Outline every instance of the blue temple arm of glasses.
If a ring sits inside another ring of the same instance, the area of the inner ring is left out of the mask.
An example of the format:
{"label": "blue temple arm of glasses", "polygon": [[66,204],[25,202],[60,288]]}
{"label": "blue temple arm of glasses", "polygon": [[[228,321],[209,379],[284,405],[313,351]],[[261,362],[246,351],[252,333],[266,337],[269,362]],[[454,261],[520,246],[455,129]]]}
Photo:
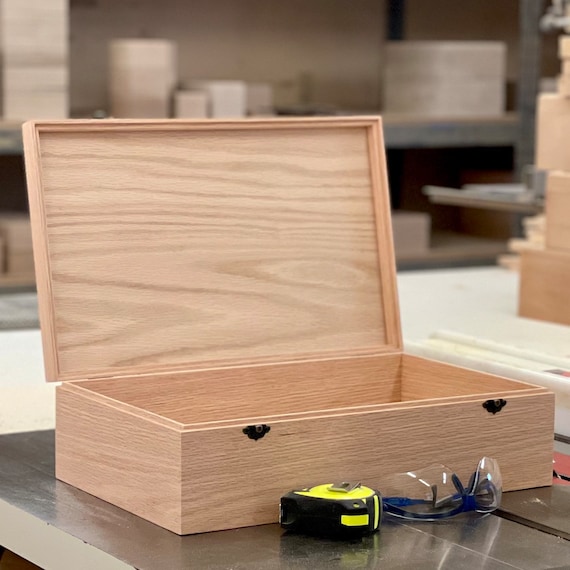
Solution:
{"label": "blue temple arm of glasses", "polygon": [[404,497],[383,497],[383,504],[386,506],[402,507],[407,506],[420,505],[422,504],[429,505],[433,504],[431,500],[417,499],[412,499]]}
{"label": "blue temple arm of glasses", "polygon": [[[408,519],[414,519],[433,520],[451,517],[464,512],[464,506],[463,504],[450,511],[435,513],[413,513],[394,505],[384,502],[383,507],[384,511],[390,514]],[[432,504],[429,501],[420,501],[428,504]]]}
{"label": "blue temple arm of glasses", "polygon": [[[424,504],[427,505],[433,505],[433,500],[417,499],[413,499],[405,497],[383,497],[383,503],[387,505],[398,507],[418,505]],[[456,494],[449,498],[450,501],[460,500],[462,496],[460,494]]]}

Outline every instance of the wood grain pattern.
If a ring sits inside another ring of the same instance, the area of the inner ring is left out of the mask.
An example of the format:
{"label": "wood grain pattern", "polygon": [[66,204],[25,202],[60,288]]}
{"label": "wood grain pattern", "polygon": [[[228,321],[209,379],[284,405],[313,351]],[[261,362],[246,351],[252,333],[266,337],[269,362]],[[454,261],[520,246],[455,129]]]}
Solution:
{"label": "wood grain pattern", "polygon": [[[385,176],[378,119],[344,119],[270,120],[222,122],[101,121],[39,124],[24,132],[31,165],[28,182],[36,220],[45,217],[45,258],[36,267],[50,283],[51,291],[39,287],[40,305],[53,305],[55,354],[48,359],[56,363],[57,375],[48,379],[75,379],[196,367],[206,362],[265,359],[286,360],[309,354],[347,354],[354,350],[375,353],[393,345],[401,346]],[[34,165],[39,153],[41,171]]]}
{"label": "wood grain pattern", "polygon": [[42,342],[43,356],[46,379],[55,379],[59,377],[54,309],[52,301],[51,276],[49,248],[46,238],[46,219],[43,199],[39,139],[34,123],[28,122],[22,126],[23,138],[25,167],[27,183],[36,281],[36,286],[38,293],[38,307]]}
{"label": "wood grain pattern", "polygon": [[400,354],[385,355],[236,367],[188,372],[145,377],[88,381],[79,384],[85,389],[170,419],[183,424],[190,424],[285,414],[400,401]]}
{"label": "wood grain pattern", "polygon": [[502,377],[427,359],[405,354],[402,357],[402,401],[411,401],[435,398],[445,398],[451,396],[470,396],[476,394],[495,392],[496,393],[517,391],[533,389],[535,386],[514,380],[507,379]]}
{"label": "wood grain pattern", "polygon": [[68,116],[68,85],[69,81],[68,62],[68,29],[69,9],[68,0],[31,0],[24,2],[17,0],[3,0],[0,4],[0,34],[3,59],[2,79],[3,97],[3,118],[18,120],[34,118],[64,118]]}
{"label": "wood grain pattern", "polygon": [[568,301],[568,284],[570,280],[570,253],[551,250],[535,251],[522,251],[521,258],[521,265],[519,297],[519,316],[535,319],[544,320],[566,325],[570,325],[570,305]]}
{"label": "wood grain pattern", "polygon": [[181,464],[180,437],[177,431],[81,396],[64,386],[57,386],[56,411],[56,474],[57,478],[175,532],[180,532],[180,514]]}
{"label": "wood grain pattern", "polygon": [[509,399],[508,407],[495,416],[485,412],[479,400],[446,406],[440,404],[399,410],[339,415],[335,417],[273,422],[269,433],[257,442],[246,439],[238,426],[206,431],[187,432],[182,435],[182,453],[184,457],[200,455],[200,461],[184,461],[182,469],[182,533],[191,533],[277,522],[277,498],[291,489],[337,480],[358,480],[381,490],[383,476],[441,462],[453,466],[461,479],[467,481],[479,458],[485,455],[497,458],[502,470],[505,491],[551,484],[552,470],[553,394],[544,393],[536,396],[516,396]]}
{"label": "wood grain pattern", "polygon": [[570,128],[570,99],[560,94],[543,93],[538,96],[536,131],[536,142],[535,163],[537,168],[547,170],[559,170],[570,171],[570,154],[566,149],[567,134]]}
{"label": "wood grain pattern", "polygon": [[570,254],[570,174],[559,171],[549,173],[547,187],[546,206],[545,246],[549,249],[553,249],[565,251]]}
{"label": "wood grain pattern", "polygon": [[357,479],[381,489],[383,476],[440,461],[454,467],[461,478],[466,480],[480,457],[486,455],[496,458],[501,466],[505,491],[550,484],[551,473],[554,396],[543,389],[509,394],[507,407],[495,416],[482,409],[483,397],[464,396],[462,401],[429,401],[379,406],[375,408],[295,418],[276,418],[270,422],[271,431],[260,441],[251,441],[242,432],[245,422],[208,429],[170,429],[106,403],[98,402],[75,391],[77,383],[58,387],[57,427],[57,476],[67,482],[175,532],[186,534],[276,522],[278,497],[290,489],[337,479]]}

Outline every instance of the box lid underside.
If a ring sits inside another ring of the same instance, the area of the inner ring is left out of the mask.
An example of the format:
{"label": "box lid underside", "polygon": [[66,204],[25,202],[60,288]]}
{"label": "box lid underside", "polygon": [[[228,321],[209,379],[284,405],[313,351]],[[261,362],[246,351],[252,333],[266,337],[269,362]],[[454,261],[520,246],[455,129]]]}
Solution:
{"label": "box lid underside", "polygon": [[223,365],[291,360],[401,350],[385,163],[378,120],[305,119],[246,122],[75,121],[58,123],[29,123],[23,128],[47,380],[54,381],[146,374]]}

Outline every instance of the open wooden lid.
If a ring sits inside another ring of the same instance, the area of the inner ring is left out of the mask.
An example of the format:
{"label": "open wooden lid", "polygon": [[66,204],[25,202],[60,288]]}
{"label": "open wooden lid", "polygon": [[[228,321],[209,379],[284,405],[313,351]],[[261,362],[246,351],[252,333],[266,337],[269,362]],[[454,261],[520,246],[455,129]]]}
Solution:
{"label": "open wooden lid", "polygon": [[49,382],[159,373],[217,366],[402,351],[384,150],[379,118],[312,118],[229,121],[129,121],[125,120],[34,122],[24,124],[24,141],[46,374]]}

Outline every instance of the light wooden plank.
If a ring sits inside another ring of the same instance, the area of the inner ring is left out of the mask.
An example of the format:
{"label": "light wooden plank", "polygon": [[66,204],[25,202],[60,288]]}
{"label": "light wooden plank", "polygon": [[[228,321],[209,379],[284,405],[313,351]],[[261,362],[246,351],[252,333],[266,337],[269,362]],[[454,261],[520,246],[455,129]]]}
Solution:
{"label": "light wooden plank", "polygon": [[523,317],[549,321],[566,325],[570,325],[570,304],[568,300],[568,284],[570,280],[570,253],[553,250],[545,250],[543,251],[524,251],[521,255],[521,277],[519,295],[519,309],[518,314]]}
{"label": "light wooden plank", "polygon": [[570,127],[570,99],[558,94],[545,93],[539,95],[537,109],[536,149],[535,162],[537,168],[547,170],[570,170],[570,155],[567,151],[566,141]]}
{"label": "light wooden plank", "polygon": [[548,179],[546,201],[546,215],[545,238],[546,247],[570,253],[570,174],[563,172],[550,172]]}
{"label": "light wooden plank", "polygon": [[171,100],[177,81],[177,57],[176,44],[172,41],[156,39],[122,39],[111,42],[109,49],[109,94],[112,117],[159,118],[171,116]]}
{"label": "light wooden plank", "polygon": [[46,0],[42,2],[22,2],[18,0],[3,0],[0,4],[0,27],[1,49],[3,57],[2,83],[3,93],[3,117],[12,120],[40,119],[45,118],[58,119],[67,117],[69,112],[68,35],[69,6],[67,0]]}
{"label": "light wooden plank", "polygon": [[326,409],[396,402],[400,400],[400,368],[401,354],[309,361],[308,362],[236,367],[188,372],[153,377],[100,380],[79,383],[85,389],[165,417],[182,424],[191,424],[250,417],[307,412]]}
{"label": "light wooden plank", "polygon": [[48,243],[45,238],[47,233],[43,191],[42,190],[41,167],[39,139],[34,123],[28,122],[23,125],[22,130],[23,134],[24,154],[33,245],[40,326],[41,326],[42,348],[45,373],[47,379],[55,379],[59,377],[59,371],[57,354],[55,318],[53,305],[50,301],[52,297],[50,260]]}
{"label": "light wooden plank", "polygon": [[496,392],[496,397],[502,397],[499,393],[533,389],[532,385],[477,371],[410,355],[404,354],[402,358],[402,401],[412,401],[433,398],[443,398],[451,396],[468,396],[478,393]]}

